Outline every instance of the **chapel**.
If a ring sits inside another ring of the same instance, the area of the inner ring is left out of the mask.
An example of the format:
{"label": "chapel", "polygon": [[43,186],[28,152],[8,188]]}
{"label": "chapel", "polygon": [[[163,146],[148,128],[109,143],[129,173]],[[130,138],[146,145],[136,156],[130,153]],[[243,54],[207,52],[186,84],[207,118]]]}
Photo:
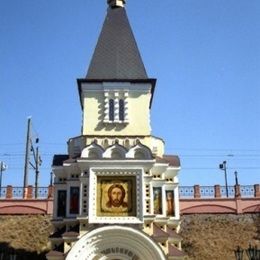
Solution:
{"label": "chapel", "polygon": [[54,227],[54,231],[50,238],[52,249],[46,256],[48,260],[149,260],[184,259],[185,255],[181,249],[181,238],[178,233],[180,222],[178,182],[178,173],[180,169],[180,161],[178,156],[165,154],[164,149],[165,143],[163,139],[152,135],[151,131],[150,116],[154,95],[156,79],[149,78],[144,65],[128,19],[125,7],[125,0],[107,0],[107,14],[85,77],[77,80],[82,116],[81,132],[79,136],[70,138],[67,143],[68,153],[54,155],[52,167],[54,175],[54,207],[52,223]]}

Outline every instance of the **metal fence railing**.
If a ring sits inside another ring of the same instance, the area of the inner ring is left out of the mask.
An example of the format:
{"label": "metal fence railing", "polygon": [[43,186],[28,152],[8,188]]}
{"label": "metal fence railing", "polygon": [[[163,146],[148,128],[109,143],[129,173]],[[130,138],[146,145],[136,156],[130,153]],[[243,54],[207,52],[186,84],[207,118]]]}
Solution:
{"label": "metal fence railing", "polygon": [[218,197],[223,198],[233,198],[236,196],[236,192],[243,198],[251,198],[255,197],[256,192],[255,187],[255,185],[243,185],[239,186],[237,191],[236,191],[236,190],[235,186],[218,186],[219,188],[219,194],[216,194],[217,190],[216,191],[216,186],[202,186],[197,185],[193,186],[179,186],[179,197],[182,198],[212,198]]}
{"label": "metal fence railing", "polygon": [[6,189],[7,191],[6,187],[1,187],[0,190],[0,198],[5,198],[6,196]]}
{"label": "metal fence railing", "polygon": [[34,186],[33,191],[33,197],[36,198],[40,199],[45,198],[49,197],[48,196],[48,187],[38,187],[37,190]]}
{"label": "metal fence railing", "polygon": [[12,197],[15,198],[19,199],[17,198],[23,198],[23,190],[25,190],[21,187],[13,187]]}
{"label": "metal fence railing", "polygon": [[179,189],[179,196],[183,198],[193,198],[194,196],[194,186],[180,186]]}
{"label": "metal fence railing", "polygon": [[49,187],[40,187],[36,188],[31,186],[31,187],[26,189],[26,190],[22,187],[13,187],[10,186],[6,187],[1,187],[0,190],[0,199],[10,198],[15,199],[22,199],[26,197],[27,199],[31,198],[32,199],[44,199],[48,198],[49,195],[50,197],[49,191],[50,193]]}
{"label": "metal fence railing", "polygon": [[[179,186],[179,198],[214,198],[216,197],[227,198],[227,191],[229,198],[235,198],[237,191],[242,198],[246,198],[255,197],[256,191],[256,186],[258,186],[258,190],[260,185],[242,185],[238,187],[234,186],[228,186],[226,189],[226,186],[219,186],[219,185],[213,186],[202,186],[197,185],[193,186]],[[48,187],[40,187],[36,188],[31,186],[27,188],[26,193],[23,187],[13,187],[10,186],[6,187],[0,187],[0,199],[10,198],[15,199],[21,199],[25,198],[34,199],[45,199],[52,196],[53,190]],[[219,190],[217,195],[216,186],[218,186]]]}
{"label": "metal fence railing", "polygon": [[241,197],[254,197],[255,195],[255,189],[253,185],[243,185],[240,187]]}
{"label": "metal fence railing", "polygon": [[[226,191],[226,187],[225,186],[221,186],[220,189],[221,193],[221,197],[225,198],[224,197],[234,198],[235,196],[235,190],[234,186],[228,186]],[[228,191],[228,195],[227,193]]]}
{"label": "metal fence railing", "polygon": [[214,198],[215,196],[215,191],[214,186],[202,186],[201,185],[200,190],[201,197]]}

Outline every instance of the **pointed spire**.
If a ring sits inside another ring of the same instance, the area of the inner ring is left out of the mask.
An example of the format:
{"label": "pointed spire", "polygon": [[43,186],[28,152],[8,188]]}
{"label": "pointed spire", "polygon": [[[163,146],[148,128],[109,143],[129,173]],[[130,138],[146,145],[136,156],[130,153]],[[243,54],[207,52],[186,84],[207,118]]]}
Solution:
{"label": "pointed spire", "polygon": [[122,7],[124,7],[125,1],[126,0],[107,0],[107,2],[111,8]]}
{"label": "pointed spire", "polygon": [[[147,76],[144,65],[128,20],[125,8],[117,6],[111,7],[108,10],[106,18],[91,61],[86,78],[91,79],[147,79]],[[115,4],[124,3],[124,0],[108,0],[109,5]]]}

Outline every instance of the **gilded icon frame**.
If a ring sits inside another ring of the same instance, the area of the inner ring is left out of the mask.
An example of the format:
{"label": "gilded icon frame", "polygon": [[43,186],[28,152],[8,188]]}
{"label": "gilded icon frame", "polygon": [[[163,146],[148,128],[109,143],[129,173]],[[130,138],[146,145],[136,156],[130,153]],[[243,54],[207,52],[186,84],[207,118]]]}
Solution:
{"label": "gilded icon frame", "polygon": [[[126,176],[122,177],[114,176],[97,176],[97,187],[96,216],[136,216],[136,183],[135,176]],[[113,190],[117,190],[122,193],[120,190],[124,190],[123,191],[124,196],[120,199],[123,200],[117,204],[119,205],[113,205],[112,197],[111,193]]]}
{"label": "gilded icon frame", "polygon": [[[93,168],[95,167],[89,169],[89,190],[91,191],[89,194],[89,210],[88,215],[89,223],[136,223],[142,223],[143,219],[143,211],[142,202],[143,196],[142,177],[144,173],[142,168]],[[108,195],[108,190],[113,184],[121,185],[125,191],[125,196],[123,201],[121,202],[120,207],[116,208],[114,204],[113,210],[104,205],[109,202]]]}

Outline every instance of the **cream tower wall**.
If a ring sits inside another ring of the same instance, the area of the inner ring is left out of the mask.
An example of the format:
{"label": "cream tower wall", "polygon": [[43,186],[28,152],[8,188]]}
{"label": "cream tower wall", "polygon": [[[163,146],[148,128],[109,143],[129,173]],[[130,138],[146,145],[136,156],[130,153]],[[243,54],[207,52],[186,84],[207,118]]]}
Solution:
{"label": "cream tower wall", "polygon": [[[151,97],[151,84],[145,83],[141,84],[141,83],[136,84],[132,83],[114,83],[110,85],[108,83],[92,84],[87,84],[89,83],[82,84],[82,88],[81,101],[83,105],[83,135],[104,136],[147,136],[151,134],[150,119],[150,109],[149,109]],[[116,98],[124,98],[125,102],[125,119],[123,123],[118,120],[111,122],[105,121],[105,109],[106,111],[105,102],[106,96]]]}

